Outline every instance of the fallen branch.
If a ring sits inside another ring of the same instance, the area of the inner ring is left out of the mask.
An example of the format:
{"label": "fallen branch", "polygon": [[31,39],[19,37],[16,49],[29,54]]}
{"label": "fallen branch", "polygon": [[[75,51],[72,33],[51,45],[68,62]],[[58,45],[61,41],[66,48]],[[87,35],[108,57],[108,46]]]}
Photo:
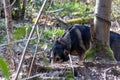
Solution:
{"label": "fallen branch", "polygon": [[58,17],[56,17],[56,21],[57,21],[59,22],[55,24],[58,25],[61,23],[64,24],[59,26],[62,27],[66,29],[68,29],[68,27],[71,27],[71,24],[91,24],[92,21],[93,23],[93,18],[92,17],[86,18],[78,18],[67,20],[63,20],[62,18]]}
{"label": "fallen branch", "polygon": [[43,77],[41,73],[39,74],[37,74],[33,76],[28,77],[30,78],[25,78],[21,80],[27,80],[32,79],[38,77],[39,77],[44,80],[45,78],[45,80],[48,79],[52,80],[53,78],[53,80],[64,79],[64,77]]}
{"label": "fallen branch", "polygon": [[28,75],[28,79],[31,73],[34,61],[38,50],[38,45],[40,41],[40,38],[42,34],[43,33],[39,34],[39,31],[37,31],[38,35],[38,40],[36,45],[34,54],[31,62],[29,71]]}
{"label": "fallen branch", "polygon": [[84,18],[78,18],[66,20],[61,19],[63,18],[57,17],[56,16],[56,20],[59,22],[62,22],[64,24],[87,24],[91,22],[92,20],[93,22],[93,18],[92,17]]}
{"label": "fallen branch", "polygon": [[64,21],[69,24],[87,24],[92,20],[94,19],[90,17],[88,18],[77,18]]}
{"label": "fallen branch", "polygon": [[64,8],[60,8],[60,9],[48,11],[46,12],[50,14],[51,13],[59,12],[63,10],[64,10]]}

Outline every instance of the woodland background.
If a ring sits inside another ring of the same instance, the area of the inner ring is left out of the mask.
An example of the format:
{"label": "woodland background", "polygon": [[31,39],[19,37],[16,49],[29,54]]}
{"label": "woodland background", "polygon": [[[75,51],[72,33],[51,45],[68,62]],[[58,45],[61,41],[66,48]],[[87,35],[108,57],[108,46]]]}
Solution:
{"label": "woodland background", "polygon": [[[68,27],[62,22],[60,21],[65,21],[66,23],[70,25],[77,24],[90,25],[89,20],[93,19],[94,15],[94,12],[95,0],[47,0],[40,17],[38,21],[37,22],[35,29],[30,38],[29,37],[31,32],[32,28],[36,22],[38,14],[42,5],[43,5],[44,0],[10,0],[10,6],[7,7],[11,7],[10,11],[11,11],[12,20],[9,21],[11,26],[10,27],[6,27],[7,23],[5,23],[5,15],[3,1],[1,0],[0,5],[0,57],[1,55],[0,62],[0,79],[4,79],[10,77],[10,80],[13,80],[16,74],[16,71],[20,62],[21,58],[24,48],[26,48],[26,54],[24,58],[23,65],[18,77],[18,80],[26,80],[27,78],[32,80],[59,80],[63,79],[70,80],[74,80],[74,78],[77,80],[82,79],[80,80],[85,80],[89,79],[89,75],[87,74],[92,74],[94,80],[119,80],[120,78],[120,68],[119,63],[115,64],[115,63],[110,64],[92,63],[89,64],[84,63],[85,66],[80,66],[78,58],[73,56],[73,65],[75,73],[73,76],[72,72],[70,62],[66,62],[61,64],[57,64],[52,65],[49,63],[48,56],[49,52],[52,47],[54,42],[57,38],[62,36],[62,35]],[[111,22],[111,26],[110,30],[114,31],[115,32],[120,33],[120,0],[113,0],[112,3]],[[26,44],[28,40],[29,39],[30,39],[29,45],[27,47]],[[13,30],[9,33],[8,34],[9,29]],[[85,65],[89,67],[86,69]],[[35,61],[31,62],[33,58],[34,60]],[[12,39],[11,37],[12,34]],[[100,67],[95,67],[98,66]]]}

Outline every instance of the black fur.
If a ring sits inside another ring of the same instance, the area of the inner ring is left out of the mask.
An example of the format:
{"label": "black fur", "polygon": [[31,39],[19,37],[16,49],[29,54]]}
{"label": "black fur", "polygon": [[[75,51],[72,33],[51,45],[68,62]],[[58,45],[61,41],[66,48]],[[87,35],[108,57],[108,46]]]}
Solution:
{"label": "black fur", "polygon": [[[90,28],[87,26],[80,25],[76,25],[72,27],[67,30],[64,34],[61,39],[64,41],[64,45],[60,42],[62,41],[57,40],[54,45],[51,51],[52,56],[55,62],[56,61],[60,61],[58,60],[66,61],[70,58],[68,58],[68,53],[72,54],[73,55],[78,55],[81,59],[87,49],[89,48],[90,44]],[[120,61],[120,52],[119,54],[120,50],[120,35],[114,32],[110,32],[110,45],[112,50],[113,50],[115,57],[117,61]],[[56,58],[56,56],[58,57],[60,58]],[[76,52],[76,53],[74,52],[75,50]],[[67,50],[67,54],[66,52]]]}

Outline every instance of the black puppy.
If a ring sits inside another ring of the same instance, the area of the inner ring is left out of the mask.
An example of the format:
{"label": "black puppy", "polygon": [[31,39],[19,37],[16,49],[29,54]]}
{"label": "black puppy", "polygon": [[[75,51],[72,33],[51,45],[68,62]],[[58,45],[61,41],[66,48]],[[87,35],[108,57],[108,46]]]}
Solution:
{"label": "black puppy", "polygon": [[[80,59],[83,59],[84,54],[87,49],[89,48],[90,44],[90,28],[88,26],[78,25],[74,25],[74,26],[70,28],[64,33],[62,37],[57,40],[56,41],[51,50],[51,58],[52,58],[54,62],[60,62],[69,60],[68,54],[74,55],[78,55]],[[120,61],[120,52],[119,54],[120,50],[120,35],[114,32],[110,32],[110,45],[112,50],[113,50],[115,57],[117,61]]]}

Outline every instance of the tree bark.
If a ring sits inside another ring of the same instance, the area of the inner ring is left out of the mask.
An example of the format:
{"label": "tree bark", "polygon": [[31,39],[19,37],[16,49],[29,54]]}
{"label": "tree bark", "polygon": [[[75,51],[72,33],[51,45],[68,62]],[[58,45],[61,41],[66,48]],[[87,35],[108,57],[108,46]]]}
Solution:
{"label": "tree bark", "polygon": [[8,45],[9,43],[8,47],[7,47],[9,51],[10,52],[6,54],[10,56],[6,57],[7,59],[7,61],[10,65],[11,63],[10,68],[12,64],[13,66],[14,64],[13,60],[14,62],[13,49],[12,51],[13,47],[13,44],[10,44],[13,40],[13,33],[12,35],[13,31],[12,20],[11,11],[11,7],[8,5],[10,5],[10,1],[8,0],[3,0],[4,4],[5,20],[6,28],[7,35]]}
{"label": "tree bark", "polygon": [[95,9],[94,26],[96,27],[94,28],[95,34],[95,39],[96,37],[95,41],[95,45],[96,43],[98,44],[101,43],[99,44],[105,45],[109,45],[109,41],[110,29],[110,20],[111,6],[111,2],[113,1],[109,0],[104,0],[100,1],[102,0],[97,0],[96,6]]}
{"label": "tree bark", "polygon": [[[13,40],[13,36],[12,33],[13,33],[12,20],[11,11],[11,7],[8,5],[10,5],[10,1],[8,0],[3,0],[4,2],[4,7],[5,15],[5,19],[6,23],[5,21],[6,25],[6,29],[8,38],[8,43],[12,41]],[[8,6],[9,6],[9,7],[8,8]]]}
{"label": "tree bark", "polygon": [[115,60],[113,53],[109,45],[110,31],[110,18],[111,8],[112,0],[96,0],[95,12],[94,21],[94,27],[91,31],[93,32],[90,34],[95,34],[91,36],[93,37],[93,39],[92,43],[90,44],[92,44],[90,48],[86,53],[86,57],[85,55],[86,60],[91,60],[96,61],[94,60],[107,61],[111,61]]}

